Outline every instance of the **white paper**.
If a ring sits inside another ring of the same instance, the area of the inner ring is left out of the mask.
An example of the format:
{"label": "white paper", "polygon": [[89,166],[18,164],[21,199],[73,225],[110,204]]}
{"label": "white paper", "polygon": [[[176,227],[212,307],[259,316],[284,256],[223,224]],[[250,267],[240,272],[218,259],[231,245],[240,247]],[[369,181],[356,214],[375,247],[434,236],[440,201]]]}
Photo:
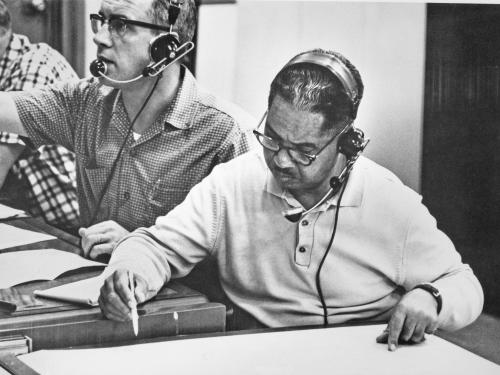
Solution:
{"label": "white paper", "polygon": [[7,224],[0,223],[0,249],[4,249],[8,248],[47,240],[56,239],[56,237],[51,235],[46,234],[18,228]]}
{"label": "white paper", "polygon": [[14,218],[27,217],[27,214],[22,210],[17,209],[1,204],[0,205],[0,219]]}
{"label": "white paper", "polygon": [[139,374],[157,375],[172,374],[178,375],[198,373],[220,375],[230,374],[247,375],[272,374],[301,375],[308,374],[379,375],[403,374],[408,375],[479,374],[483,375],[500,374],[500,366],[493,363],[435,336],[428,336],[427,340],[419,345],[401,346],[394,352],[388,352],[387,345],[375,343],[375,339],[386,325],[350,327],[304,330],[189,339],[109,348],[60,350],[43,350],[20,356],[20,359],[42,375],[78,375],[97,374],[116,375]]}
{"label": "white paper", "polygon": [[91,306],[98,306],[98,299],[100,291],[105,279],[105,274],[98,275],[99,276],[74,282],[44,290],[35,290],[34,293],[36,296],[62,300],[75,303],[79,303]]}
{"label": "white paper", "polygon": [[0,254],[0,288],[8,288],[24,282],[35,280],[52,280],[63,273],[67,271],[90,266],[104,266],[106,264],[86,259],[73,253],[52,249],[40,249],[38,250],[27,250],[4,253]]}

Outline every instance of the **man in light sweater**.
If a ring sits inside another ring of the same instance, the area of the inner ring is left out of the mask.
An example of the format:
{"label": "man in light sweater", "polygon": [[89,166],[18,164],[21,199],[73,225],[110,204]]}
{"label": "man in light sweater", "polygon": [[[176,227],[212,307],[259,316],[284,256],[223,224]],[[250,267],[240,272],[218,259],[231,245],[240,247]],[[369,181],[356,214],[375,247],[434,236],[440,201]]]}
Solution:
{"label": "man in light sweater", "polygon": [[360,155],[366,144],[363,133],[352,127],[364,89],[358,70],[342,54],[321,50],[313,50],[297,55],[280,71],[271,84],[267,113],[254,133],[263,148],[216,167],[212,173],[190,191],[185,201],[165,216],[159,217],[153,227],[136,230],[117,246],[110,263],[109,275],[101,290],[100,307],[109,319],[129,320],[133,298],[126,275],[134,273],[135,300],[141,302],[153,297],[166,281],[188,274],[195,264],[210,255],[216,256],[222,286],[230,301],[262,326],[273,327],[360,322],[388,322],[387,329],[376,339],[395,351],[399,341],[418,343],[437,329],[456,330],[472,322],[481,312],[483,301],[482,289],[471,269],[463,263],[450,239],[436,227],[436,222],[422,203],[419,195],[404,185],[393,173]]}

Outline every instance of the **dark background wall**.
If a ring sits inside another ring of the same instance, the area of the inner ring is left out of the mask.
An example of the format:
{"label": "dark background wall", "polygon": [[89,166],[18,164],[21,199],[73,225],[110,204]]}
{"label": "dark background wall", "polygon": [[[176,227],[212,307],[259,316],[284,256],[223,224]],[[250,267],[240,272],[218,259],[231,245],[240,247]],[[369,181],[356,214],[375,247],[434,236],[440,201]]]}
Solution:
{"label": "dark background wall", "polygon": [[500,5],[428,4],[427,32],[422,179],[422,193],[426,204],[437,219],[439,226],[452,238],[465,261],[471,265],[482,283],[485,293],[485,311],[500,314],[500,239],[499,233],[500,195]]}
{"label": "dark background wall", "polygon": [[81,0],[5,0],[12,17],[13,31],[28,36],[32,42],[45,42],[63,54],[81,78],[86,74],[87,69],[84,65],[85,43],[85,29],[84,22],[88,22],[88,16],[85,12],[85,2]]}

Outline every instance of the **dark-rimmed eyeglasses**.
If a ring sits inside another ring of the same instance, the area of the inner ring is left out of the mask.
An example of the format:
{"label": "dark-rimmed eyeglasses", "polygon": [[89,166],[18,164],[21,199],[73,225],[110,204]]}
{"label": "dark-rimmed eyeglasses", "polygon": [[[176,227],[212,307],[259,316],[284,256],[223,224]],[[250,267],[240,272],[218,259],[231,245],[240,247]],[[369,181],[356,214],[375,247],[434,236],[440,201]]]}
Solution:
{"label": "dark-rimmed eyeglasses", "polygon": [[123,36],[127,29],[128,25],[132,25],[150,29],[154,30],[165,31],[170,31],[170,28],[166,26],[158,25],[135,20],[131,20],[117,15],[112,15],[108,18],[107,18],[100,14],[94,14],[90,14],[91,28],[93,33],[97,33],[101,30],[105,23],[109,24],[108,25],[108,29],[111,34],[119,36]]}
{"label": "dark-rimmed eyeglasses", "polygon": [[267,112],[266,112],[259,123],[257,129],[253,130],[253,133],[256,137],[259,143],[266,149],[273,152],[277,153],[282,149],[286,150],[291,159],[295,162],[301,164],[305,166],[309,166],[313,161],[317,159],[318,155],[330,144],[338,137],[350,126],[350,122],[338,133],[332,138],[324,145],[314,154],[306,153],[292,147],[287,147],[283,146],[280,142],[264,134],[257,130],[261,125],[266,123],[267,116]]}

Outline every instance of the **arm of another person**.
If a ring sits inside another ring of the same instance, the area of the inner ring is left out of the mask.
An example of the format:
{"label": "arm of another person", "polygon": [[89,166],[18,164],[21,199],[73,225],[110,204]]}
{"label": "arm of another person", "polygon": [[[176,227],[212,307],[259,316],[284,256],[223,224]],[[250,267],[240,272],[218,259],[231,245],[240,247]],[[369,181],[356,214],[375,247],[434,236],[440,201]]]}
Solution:
{"label": "arm of another person", "polygon": [[[19,68],[13,71],[10,82],[10,86],[4,87],[4,91],[22,91],[36,88],[40,88],[60,80],[71,80],[75,81],[79,78],[70,65],[62,55],[48,47],[39,47],[39,48],[31,50],[30,52],[23,54]],[[10,169],[9,165],[12,166],[22,152],[25,147],[17,142],[1,142],[6,134],[0,134],[0,176],[0,187],[2,186]],[[4,115],[10,116],[17,113],[14,103],[6,99],[5,105],[3,97],[0,101],[1,108],[0,112]],[[15,122],[20,121],[19,117],[10,119]],[[20,131],[13,131],[12,133],[23,135]],[[5,97],[9,97],[7,93]]]}
{"label": "arm of another person", "polygon": [[90,226],[86,228],[83,227],[79,228],[78,233],[81,237],[81,244],[84,256],[93,259],[95,259],[101,256],[110,256],[118,243],[122,239],[130,232],[116,222],[111,220],[107,220]]}
{"label": "arm of another person", "polygon": [[[8,93],[0,92],[0,131],[18,134],[23,136],[27,135],[18,114],[14,101]],[[0,144],[0,187],[3,186],[6,176],[14,163],[23,151],[24,147],[18,144]]]}
{"label": "arm of another person", "polygon": [[155,225],[147,229],[141,228],[135,231],[119,243],[113,253],[107,271],[111,275],[106,280],[101,290],[99,303],[104,315],[110,319],[122,321],[130,319],[130,306],[132,302],[129,289],[128,273],[132,271],[136,285],[135,292],[136,302],[140,303],[153,297],[169,279],[187,275],[196,264],[215,251],[219,244],[221,205],[220,198],[216,192],[216,181],[221,179],[213,173],[192,189],[184,201],[165,216],[159,217],[156,221]]}
{"label": "arm of another person", "polygon": [[[412,342],[419,342],[423,340],[425,333],[433,333],[436,329],[457,330],[473,322],[481,314],[483,303],[483,294],[481,285],[469,266],[463,263],[451,240],[441,231],[437,228],[435,219],[431,216],[426,207],[419,202],[412,211],[403,257],[402,272],[402,284],[408,292],[403,297],[394,309],[388,325],[387,332],[383,334],[387,340],[390,350],[395,350],[399,339]],[[438,313],[438,301],[429,291],[414,287],[423,283],[430,283],[441,293],[442,307]]]}

